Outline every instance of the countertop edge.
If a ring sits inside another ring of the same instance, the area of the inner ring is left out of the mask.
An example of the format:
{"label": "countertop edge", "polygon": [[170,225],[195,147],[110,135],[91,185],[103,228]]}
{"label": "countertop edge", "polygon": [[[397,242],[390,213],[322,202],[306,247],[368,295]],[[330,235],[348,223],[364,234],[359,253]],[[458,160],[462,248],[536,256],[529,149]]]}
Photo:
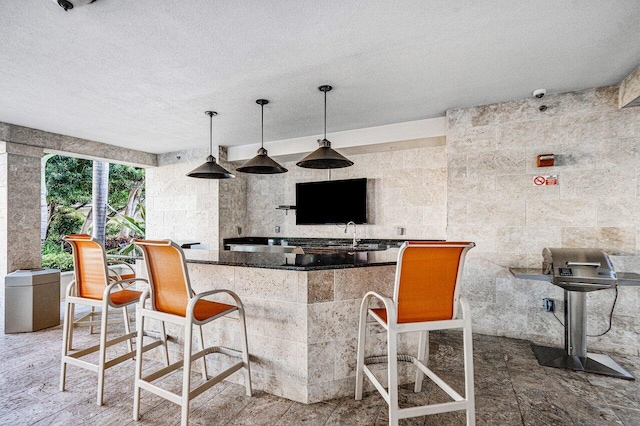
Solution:
{"label": "countertop edge", "polygon": [[256,264],[236,262],[231,262],[207,260],[187,259],[187,263],[216,265],[253,268],[281,270],[304,271],[312,271],[325,270],[342,269],[363,268],[381,266],[395,266],[397,262],[380,262],[365,264],[346,264],[324,265],[307,265],[303,266],[297,265],[274,265]]}

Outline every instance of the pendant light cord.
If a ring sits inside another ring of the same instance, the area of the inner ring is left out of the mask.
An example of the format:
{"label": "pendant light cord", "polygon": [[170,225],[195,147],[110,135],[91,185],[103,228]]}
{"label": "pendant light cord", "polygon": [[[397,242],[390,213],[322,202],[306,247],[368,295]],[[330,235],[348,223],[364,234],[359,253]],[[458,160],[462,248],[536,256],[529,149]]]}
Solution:
{"label": "pendant light cord", "polygon": [[326,133],[327,115],[327,93],[328,92],[324,91],[324,138],[326,141]]}
{"label": "pendant light cord", "polygon": [[210,115],[210,156],[212,156],[212,149],[213,145],[212,138],[212,119],[213,115]]}
{"label": "pendant light cord", "polygon": [[264,148],[264,104],[261,104],[261,147]]}

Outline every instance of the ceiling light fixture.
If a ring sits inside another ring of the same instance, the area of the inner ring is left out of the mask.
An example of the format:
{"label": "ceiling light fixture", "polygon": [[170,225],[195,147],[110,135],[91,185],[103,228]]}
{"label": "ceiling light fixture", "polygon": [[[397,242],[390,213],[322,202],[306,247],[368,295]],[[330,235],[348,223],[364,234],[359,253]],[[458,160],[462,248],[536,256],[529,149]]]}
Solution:
{"label": "ceiling light fixture", "polygon": [[217,112],[211,111],[204,112],[210,117],[210,153],[206,160],[206,163],[193,170],[187,174],[188,177],[210,179],[219,179],[234,178],[235,176],[218,164],[216,163],[216,159],[212,156],[213,150],[212,127],[212,118],[217,115]]}
{"label": "ceiling light fixture", "polygon": [[343,156],[331,148],[331,142],[326,138],[327,96],[327,92],[332,90],[332,86],[328,85],[319,86],[319,90],[324,93],[324,137],[322,140],[318,140],[319,147],[296,164],[297,166],[305,168],[320,169],[325,169],[342,168],[352,166],[354,163]]}
{"label": "ceiling light fixture", "polygon": [[74,8],[75,7],[79,7],[88,4],[94,3],[97,0],[52,0],[56,3],[66,11],[67,11]]}
{"label": "ceiling light fixture", "polygon": [[269,157],[266,149],[264,149],[264,106],[270,102],[264,99],[259,99],[255,102],[261,106],[261,127],[262,131],[261,146],[256,156],[246,162],[235,170],[240,171],[238,172],[257,174],[278,174],[287,172],[288,170]]}

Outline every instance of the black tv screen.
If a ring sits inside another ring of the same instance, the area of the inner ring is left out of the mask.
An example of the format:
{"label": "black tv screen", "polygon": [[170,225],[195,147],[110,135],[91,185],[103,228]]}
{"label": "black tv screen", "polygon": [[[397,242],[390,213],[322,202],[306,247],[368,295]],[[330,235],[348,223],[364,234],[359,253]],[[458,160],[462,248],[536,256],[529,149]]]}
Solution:
{"label": "black tv screen", "polygon": [[352,221],[358,224],[367,223],[367,198],[366,194],[367,182],[366,178],[357,179],[296,183],[296,224],[301,225],[346,223]]}

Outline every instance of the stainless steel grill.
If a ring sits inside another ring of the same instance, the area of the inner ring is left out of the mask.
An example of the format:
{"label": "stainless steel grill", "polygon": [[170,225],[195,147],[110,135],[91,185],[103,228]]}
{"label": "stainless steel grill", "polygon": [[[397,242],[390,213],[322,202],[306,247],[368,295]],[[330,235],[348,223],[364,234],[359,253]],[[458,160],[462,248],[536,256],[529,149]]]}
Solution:
{"label": "stainless steel grill", "polygon": [[603,251],[596,249],[552,248],[544,248],[543,253],[543,272],[552,276],[551,283],[569,290],[580,291],[591,291],[610,288],[616,284],[617,279],[616,274],[609,258]]}
{"label": "stainless steel grill", "polygon": [[564,289],[564,309],[565,345],[564,349],[541,346],[532,344],[533,351],[541,365],[589,372],[634,380],[632,375],[607,355],[587,353],[586,344],[586,328],[587,320],[586,297],[587,292],[612,288],[618,285],[640,285],[640,274],[630,273],[616,273],[608,255],[601,250],[589,248],[545,248],[542,253],[543,257],[542,270],[510,268],[516,278],[547,281]]}

